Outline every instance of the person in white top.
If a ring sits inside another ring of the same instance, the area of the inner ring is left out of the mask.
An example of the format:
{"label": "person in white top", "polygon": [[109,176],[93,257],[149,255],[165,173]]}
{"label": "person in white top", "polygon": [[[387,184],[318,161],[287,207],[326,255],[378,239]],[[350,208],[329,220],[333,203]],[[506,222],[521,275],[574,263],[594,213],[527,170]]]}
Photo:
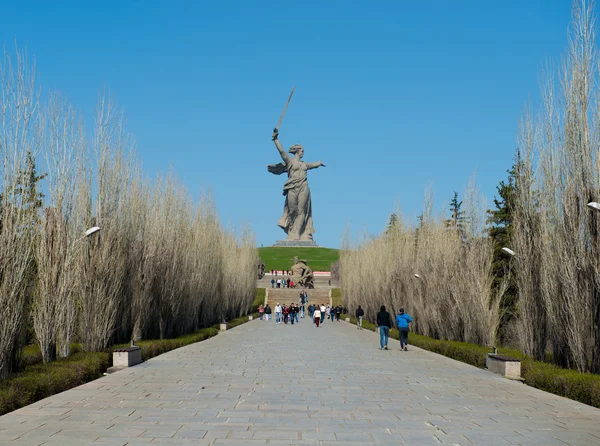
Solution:
{"label": "person in white top", "polygon": [[279,324],[280,322],[281,315],[282,311],[282,308],[278,302],[276,306],[275,306],[276,324]]}
{"label": "person in white top", "polygon": [[326,308],[323,304],[321,304],[320,309],[320,322],[323,323],[324,321],[325,316]]}
{"label": "person in white top", "polygon": [[318,329],[321,319],[321,311],[319,307],[316,307],[316,308],[313,314],[314,317],[314,321]]}

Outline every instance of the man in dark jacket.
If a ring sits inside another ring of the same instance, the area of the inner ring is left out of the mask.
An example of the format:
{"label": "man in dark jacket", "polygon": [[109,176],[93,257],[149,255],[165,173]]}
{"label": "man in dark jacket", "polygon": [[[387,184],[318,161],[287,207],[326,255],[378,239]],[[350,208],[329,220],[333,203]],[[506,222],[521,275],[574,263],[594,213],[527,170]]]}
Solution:
{"label": "man in dark jacket", "polygon": [[292,326],[293,325],[296,318],[297,310],[296,311],[296,307],[292,302],[289,307],[289,315]]}
{"label": "man in dark jacket", "polygon": [[271,319],[272,310],[268,303],[264,309],[264,312],[266,316],[268,322],[270,318]]}
{"label": "man in dark jacket", "polygon": [[364,311],[361,307],[360,305],[359,305],[355,313],[355,316],[357,320],[357,330],[362,330],[362,320],[364,316]]}
{"label": "man in dark jacket", "polygon": [[377,327],[379,328],[381,349],[389,350],[387,344],[388,344],[389,330],[392,325],[391,317],[389,313],[386,309],[384,305],[380,306],[380,311],[377,315]]}

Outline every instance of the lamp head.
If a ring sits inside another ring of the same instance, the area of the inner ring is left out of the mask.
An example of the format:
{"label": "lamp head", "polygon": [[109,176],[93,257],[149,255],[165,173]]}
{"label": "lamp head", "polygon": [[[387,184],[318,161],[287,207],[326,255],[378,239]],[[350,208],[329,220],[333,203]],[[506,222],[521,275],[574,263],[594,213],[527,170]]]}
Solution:
{"label": "lamp head", "polygon": [[600,210],[600,203],[596,202],[591,202],[587,204],[587,206],[596,210]]}
{"label": "lamp head", "polygon": [[92,227],[85,231],[85,235],[86,237],[91,235],[101,230],[101,228],[96,226]]}
{"label": "lamp head", "polygon": [[515,256],[515,252],[512,250],[506,247],[502,247],[504,248],[501,248],[501,250],[508,254],[512,256]]}

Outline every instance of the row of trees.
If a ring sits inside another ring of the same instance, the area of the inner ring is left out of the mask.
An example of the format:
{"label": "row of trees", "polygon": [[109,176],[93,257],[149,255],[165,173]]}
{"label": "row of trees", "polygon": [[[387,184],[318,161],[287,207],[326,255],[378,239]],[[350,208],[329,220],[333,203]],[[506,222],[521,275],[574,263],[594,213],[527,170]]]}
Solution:
{"label": "row of trees", "polygon": [[[194,200],[172,173],[151,181],[147,178],[133,152],[134,142],[124,129],[122,115],[108,99],[100,98],[92,136],[86,133],[80,116],[64,96],[55,93],[42,101],[34,70],[18,50],[15,56],[5,53],[0,69],[0,153],[2,160],[0,202],[0,380],[17,367],[19,354],[26,342],[38,342],[45,362],[69,355],[72,342],[79,342],[88,351],[102,350],[113,343],[142,338],[175,336],[187,333],[225,318],[237,317],[250,309],[255,293],[257,256],[253,235],[247,231],[238,236],[222,228],[209,192]],[[95,225],[101,229],[86,238],[85,231]]]}
{"label": "row of trees", "polygon": [[494,253],[492,240],[482,236],[485,213],[480,195],[472,183],[467,196],[468,218],[457,220],[456,225],[433,215],[433,201],[430,194],[426,196],[424,213],[419,217],[419,224],[416,229],[408,225],[396,214],[395,222],[390,224],[382,237],[366,238],[354,245],[347,236],[341,256],[341,279],[347,305],[355,308],[360,303],[368,314],[375,315],[382,303],[394,313],[402,306],[414,316],[416,331],[437,338],[458,340],[489,345],[493,343],[499,322],[498,314],[501,292],[493,291],[493,276],[491,268]]}
{"label": "row of trees", "polygon": [[[431,217],[431,201],[427,200],[417,229],[404,225],[400,217],[381,237],[356,244],[348,242],[342,257],[342,282],[349,304],[360,304],[374,311],[382,301],[394,309],[403,306],[416,315],[416,331],[439,338],[471,341],[487,345],[514,339],[525,353],[542,360],[550,356],[557,364],[586,372],[600,373],[600,214],[586,204],[600,199],[600,112],[598,68],[600,64],[595,38],[594,4],[581,0],[574,7],[567,52],[557,71],[547,70],[541,90],[542,103],[539,112],[525,111],[521,122],[516,159],[507,181],[500,184],[494,210],[488,211],[487,228],[481,225],[481,205],[475,205],[472,192],[468,192],[464,212],[455,194],[450,219]],[[516,253],[511,256],[502,251],[504,246]]]}

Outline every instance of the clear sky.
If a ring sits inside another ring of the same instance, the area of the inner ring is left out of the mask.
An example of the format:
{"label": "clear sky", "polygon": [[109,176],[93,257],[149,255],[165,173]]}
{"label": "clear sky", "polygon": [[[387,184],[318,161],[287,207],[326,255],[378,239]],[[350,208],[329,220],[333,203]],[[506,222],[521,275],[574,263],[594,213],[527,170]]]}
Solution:
{"label": "clear sky", "polygon": [[557,59],[566,46],[571,0],[368,1],[332,0],[272,1],[38,0],[0,0],[0,42],[12,51],[15,40],[35,58],[43,91],[58,89],[68,95],[76,107],[91,119],[99,92],[106,86],[127,114],[128,130],[136,135],[139,153],[149,174],[172,167],[195,195],[203,188],[212,188],[223,224],[234,228],[248,222],[256,233],[258,245],[269,246],[285,235],[276,225],[283,207],[282,186],[286,178],[268,173],[265,165],[281,161],[270,137],[293,84],[297,88],[279,133],[283,145],[304,144],[306,161],[322,160],[328,167],[309,171],[316,242],[323,246],[339,247],[341,234],[349,225],[354,233],[380,233],[397,205],[410,220],[421,212],[424,187],[432,184],[439,208],[447,205],[455,189],[461,195],[474,171],[491,205],[496,186],[512,163],[519,117],[527,100],[537,102],[539,74],[547,58]]}

